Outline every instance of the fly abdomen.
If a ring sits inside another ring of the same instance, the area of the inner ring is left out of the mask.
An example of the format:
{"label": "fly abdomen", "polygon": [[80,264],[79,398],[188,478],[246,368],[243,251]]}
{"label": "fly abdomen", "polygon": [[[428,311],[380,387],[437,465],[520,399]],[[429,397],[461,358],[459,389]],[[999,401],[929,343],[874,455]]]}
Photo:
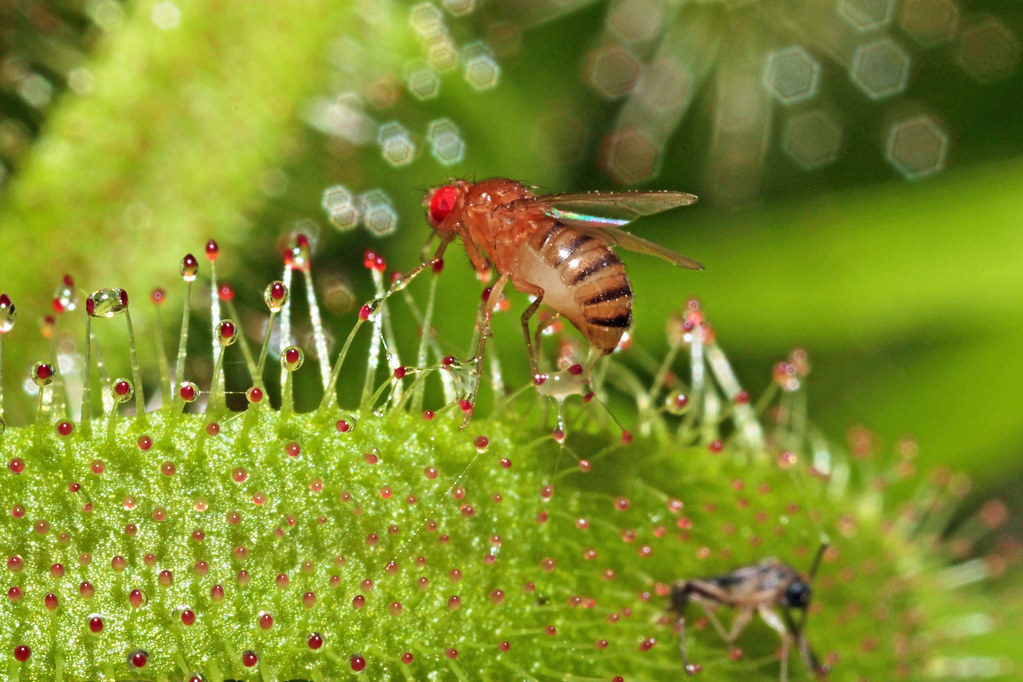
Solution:
{"label": "fly abdomen", "polygon": [[556,270],[570,302],[559,311],[576,325],[591,344],[608,354],[616,348],[623,335],[630,325],[633,293],[622,262],[614,252],[601,240],[560,225],[538,234],[534,246],[547,264]]}

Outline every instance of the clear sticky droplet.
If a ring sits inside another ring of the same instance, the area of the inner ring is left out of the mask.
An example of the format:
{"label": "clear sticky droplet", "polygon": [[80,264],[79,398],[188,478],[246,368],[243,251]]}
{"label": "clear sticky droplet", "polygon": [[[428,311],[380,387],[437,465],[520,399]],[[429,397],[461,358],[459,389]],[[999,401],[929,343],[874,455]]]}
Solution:
{"label": "clear sticky droplet", "polygon": [[285,254],[286,263],[290,268],[301,271],[308,271],[311,263],[311,257],[310,238],[304,233],[297,233],[292,236],[291,242]]}
{"label": "clear sticky droplet", "polygon": [[31,373],[31,377],[36,386],[42,387],[50,385],[53,381],[55,370],[52,364],[40,362],[36,362]]}
{"label": "clear sticky droplet", "polygon": [[180,274],[185,282],[193,282],[197,278],[198,272],[198,262],[194,255],[188,253],[182,260],[180,266]]}
{"label": "clear sticky droplet", "polygon": [[182,400],[186,403],[190,403],[194,402],[198,399],[200,394],[199,387],[194,382],[186,381],[180,385],[179,394]]}
{"label": "clear sticky droplet", "polygon": [[122,403],[126,402],[132,398],[134,394],[134,390],[132,382],[125,378],[117,378],[111,387],[111,395],[116,403]]}
{"label": "clear sticky droplet", "polygon": [[289,346],[282,351],[280,355],[281,364],[284,369],[290,372],[298,370],[302,365],[304,361],[304,354],[302,350],[295,346]]}
{"label": "clear sticky droplet", "polygon": [[278,313],[282,310],[288,299],[289,291],[287,286],[282,281],[275,281],[266,286],[264,293],[264,301],[271,312]]}
{"label": "clear sticky droplet", "polygon": [[55,290],[53,296],[53,306],[56,313],[61,313],[74,311],[77,307],[77,297],[75,291],[73,278],[69,275],[65,275]]}
{"label": "clear sticky droplet", "polygon": [[128,306],[128,297],[125,290],[118,288],[100,289],[90,294],[86,301],[86,312],[92,317],[111,318],[124,312]]}
{"label": "clear sticky droplet", "polygon": [[231,319],[225,319],[220,322],[217,327],[217,339],[221,346],[226,347],[232,345],[237,341],[239,333],[237,325]]}
{"label": "clear sticky droplet", "polygon": [[17,315],[15,307],[11,300],[7,294],[0,294],[0,334],[4,334],[8,332],[13,328]]}

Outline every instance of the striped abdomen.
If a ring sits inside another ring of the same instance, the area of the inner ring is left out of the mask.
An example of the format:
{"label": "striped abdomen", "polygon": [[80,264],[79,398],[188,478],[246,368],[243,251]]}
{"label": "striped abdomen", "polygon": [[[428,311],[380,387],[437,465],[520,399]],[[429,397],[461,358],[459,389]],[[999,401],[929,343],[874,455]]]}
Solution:
{"label": "striped abdomen", "polygon": [[545,231],[539,231],[522,245],[519,255],[519,274],[528,282],[545,290],[543,302],[569,320],[595,346],[605,353],[613,351],[630,325],[633,294],[623,263],[604,242],[556,223]]}

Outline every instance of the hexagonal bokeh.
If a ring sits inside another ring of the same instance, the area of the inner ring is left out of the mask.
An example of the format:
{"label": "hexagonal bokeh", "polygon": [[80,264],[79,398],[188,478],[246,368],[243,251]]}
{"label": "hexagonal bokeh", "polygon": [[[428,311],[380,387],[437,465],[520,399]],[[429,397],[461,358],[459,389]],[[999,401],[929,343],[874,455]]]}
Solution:
{"label": "hexagonal bokeh", "polygon": [[841,148],[843,132],[841,124],[832,112],[822,109],[818,109],[799,113],[789,118],[784,125],[782,136],[782,150],[804,170],[814,170],[832,163],[837,159]]}
{"label": "hexagonal bokeh", "polygon": [[592,49],[587,55],[584,68],[586,81],[602,96],[608,99],[615,99],[631,92],[640,75],[641,67],[640,59],[620,45],[611,44]]}
{"label": "hexagonal bokeh", "polygon": [[463,46],[461,57],[464,67],[464,78],[473,88],[479,91],[491,89],[497,85],[500,77],[500,67],[496,61],[489,46],[485,42],[477,41]]}
{"label": "hexagonal bokeh", "polygon": [[908,84],[911,60],[908,54],[888,36],[858,46],[853,55],[850,76],[854,84],[870,97],[878,100],[892,97],[904,91]]}
{"label": "hexagonal bokeh", "polygon": [[859,31],[871,31],[889,25],[895,13],[896,0],[839,0],[838,7],[838,13],[845,21]]}
{"label": "hexagonal bokeh", "polygon": [[676,111],[686,106],[692,99],[694,92],[694,81],[692,73],[687,66],[670,57],[660,57],[650,60],[643,68],[639,81],[634,88],[634,96],[653,114],[665,114]]}
{"label": "hexagonal bokeh", "polygon": [[606,14],[606,24],[609,31],[623,41],[627,43],[638,43],[650,41],[657,36],[664,20],[666,8],[664,3],[657,0],[614,0]]}
{"label": "hexagonal bokeh", "polygon": [[957,62],[968,75],[981,82],[990,82],[1003,79],[1011,75],[1020,63],[1021,52],[1019,39],[1014,32],[999,20],[991,16],[984,16],[963,27],[959,37],[956,53]]}
{"label": "hexagonal bokeh", "polygon": [[821,69],[820,64],[802,47],[797,45],[770,53],[766,60],[762,81],[769,93],[784,104],[791,104],[812,98],[818,92]]}
{"label": "hexagonal bokeh", "polygon": [[326,212],[331,223],[338,229],[343,231],[353,229],[358,223],[360,216],[358,201],[344,185],[335,185],[324,190],[321,201],[322,206]]}
{"label": "hexagonal bokeh", "polygon": [[446,31],[444,24],[443,12],[431,2],[422,2],[411,7],[409,11],[409,20],[414,30],[421,36],[427,39]]}
{"label": "hexagonal bokeh", "polygon": [[890,126],[886,142],[885,155],[889,163],[904,176],[909,179],[917,179],[933,175],[945,167],[947,160],[949,137],[934,117],[928,114],[921,114],[898,121]]}
{"label": "hexagonal bokeh", "polygon": [[904,33],[922,47],[927,48],[938,46],[951,40],[957,31],[959,22],[959,8],[954,0],[905,0],[899,13],[899,25]]}
{"label": "hexagonal bokeh", "polygon": [[617,129],[605,138],[601,151],[601,164],[610,177],[622,184],[636,184],[652,178],[658,174],[662,157],[662,151],[644,131],[634,128]]}
{"label": "hexagonal bokeh", "polygon": [[443,7],[454,16],[463,16],[472,12],[477,7],[477,0],[442,0]]}
{"label": "hexagonal bokeh", "polygon": [[411,163],[417,156],[418,148],[409,131],[397,121],[391,121],[380,126],[377,133],[377,142],[381,149],[382,155],[386,162],[395,167],[402,167]]}
{"label": "hexagonal bokeh", "polygon": [[423,101],[434,99],[439,95],[441,82],[438,74],[427,65],[420,63],[409,66],[406,73],[406,87],[409,93],[418,100]]}
{"label": "hexagonal bokeh", "polygon": [[363,223],[372,234],[379,237],[391,234],[397,229],[398,216],[388,195],[379,189],[372,189],[360,195],[359,200],[362,207]]}
{"label": "hexagonal bokeh", "polygon": [[454,122],[447,118],[442,118],[433,121],[428,125],[427,139],[430,144],[431,155],[443,166],[449,166],[460,162],[465,158],[466,144],[459,129]]}
{"label": "hexagonal bokeh", "polygon": [[427,42],[426,50],[427,60],[430,67],[439,73],[443,74],[451,71],[457,66],[458,60],[458,54],[457,49],[454,43],[448,35],[443,34]]}

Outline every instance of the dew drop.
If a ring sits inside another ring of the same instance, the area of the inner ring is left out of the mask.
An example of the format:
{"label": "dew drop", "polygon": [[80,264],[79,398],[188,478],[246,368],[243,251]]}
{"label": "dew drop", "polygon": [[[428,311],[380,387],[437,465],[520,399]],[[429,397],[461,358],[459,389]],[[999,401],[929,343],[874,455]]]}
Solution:
{"label": "dew drop", "polygon": [[314,650],[318,650],[322,647],[323,643],[323,636],[316,632],[313,632],[308,635],[307,639],[307,643],[310,649]]}
{"label": "dew drop", "polygon": [[71,422],[67,421],[62,421],[57,424],[56,429],[58,434],[65,437],[69,435],[73,432],[74,426]]}
{"label": "dew drop", "polygon": [[141,451],[148,451],[152,447],[153,443],[152,438],[148,436],[144,435],[138,438],[137,445]]}
{"label": "dew drop", "polygon": [[246,392],[246,397],[249,403],[258,403],[262,401],[263,397],[263,391],[258,387],[253,386],[249,388]]}
{"label": "dew drop", "polygon": [[253,667],[257,664],[259,660],[258,655],[254,651],[250,650],[246,650],[242,655],[242,662],[244,666],[249,668]]}
{"label": "dew drop", "polygon": [[409,652],[404,652],[401,656],[401,662],[406,665],[411,664],[414,660],[414,655]]}
{"label": "dew drop", "polygon": [[27,661],[31,654],[31,650],[28,646],[24,645],[19,645],[14,648],[14,654],[16,661],[23,662]]}
{"label": "dew drop", "polygon": [[351,656],[349,660],[351,669],[357,673],[361,673],[366,667],[366,661],[364,657],[360,655],[356,654]]}
{"label": "dew drop", "polygon": [[91,614],[89,617],[89,627],[90,631],[94,634],[99,634],[103,630],[104,624],[102,618],[97,614]]}

